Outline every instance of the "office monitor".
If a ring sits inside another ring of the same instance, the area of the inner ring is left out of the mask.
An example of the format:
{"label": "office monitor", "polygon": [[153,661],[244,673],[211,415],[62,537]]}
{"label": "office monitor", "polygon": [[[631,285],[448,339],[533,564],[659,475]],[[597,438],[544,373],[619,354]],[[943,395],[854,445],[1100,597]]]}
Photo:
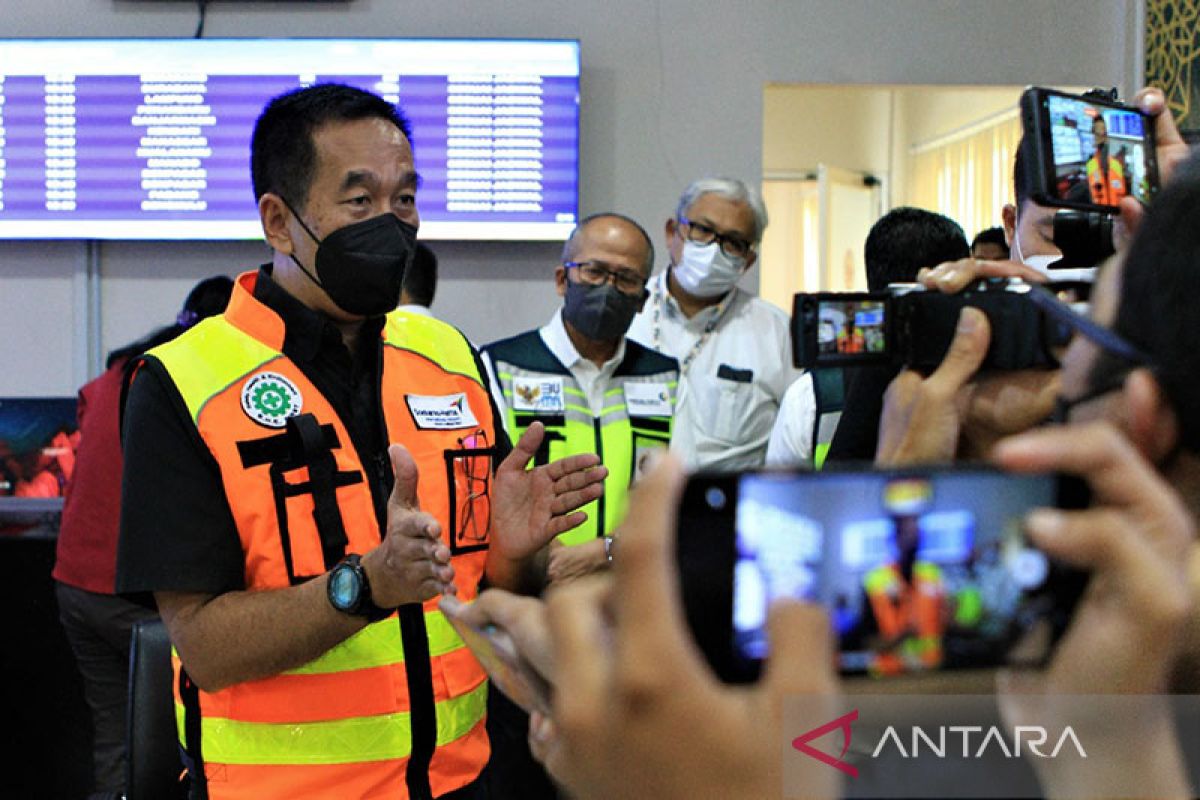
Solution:
{"label": "office monitor", "polygon": [[255,120],[269,98],[304,85],[334,81],[370,90],[400,105],[412,122],[415,165],[423,180],[418,196],[422,239],[561,240],[573,229],[578,211],[580,45],[575,41],[407,39],[0,39],[0,239],[251,240],[262,236],[249,170],[249,143]]}

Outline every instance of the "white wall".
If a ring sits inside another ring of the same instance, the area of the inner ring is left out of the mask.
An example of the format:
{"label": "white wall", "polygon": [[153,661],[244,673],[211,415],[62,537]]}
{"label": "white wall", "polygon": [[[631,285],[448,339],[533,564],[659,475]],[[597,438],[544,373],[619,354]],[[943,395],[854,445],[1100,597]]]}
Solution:
{"label": "white wall", "polygon": [[[206,33],[212,36],[463,36],[580,38],[583,53],[582,212],[615,209],[632,215],[657,234],[685,182],[704,173],[728,173],[756,180],[762,169],[763,87],[768,83],[969,84],[1123,84],[1132,78],[1138,0],[788,0],[603,0],[505,0],[352,0],[348,2],[238,2],[215,0],[210,3]],[[79,344],[87,291],[81,244],[0,243],[0,394],[69,394],[88,373],[87,349]],[[547,277],[558,251],[556,245],[436,243],[445,273],[434,308],[480,342],[539,324],[556,305]],[[263,247],[253,244],[121,244],[99,246],[102,349],[107,350],[173,318],[188,286],[204,274],[237,271],[263,260]],[[195,3],[136,0],[8,0],[0,4],[0,32],[7,36],[190,36],[196,24]]]}

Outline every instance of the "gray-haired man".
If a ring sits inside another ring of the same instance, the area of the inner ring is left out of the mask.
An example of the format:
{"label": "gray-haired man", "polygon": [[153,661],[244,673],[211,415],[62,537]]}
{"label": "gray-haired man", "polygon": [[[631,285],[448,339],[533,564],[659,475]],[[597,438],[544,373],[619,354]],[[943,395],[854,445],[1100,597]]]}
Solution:
{"label": "gray-haired man", "polygon": [[664,225],[670,264],[649,282],[650,297],[629,330],[628,337],[679,360],[681,375],[672,444],[692,469],[743,469],[763,465],[769,436],[784,392],[800,373],[792,368],[788,315],[735,286],[757,259],[757,249],[768,220],[766,210],[759,195],[739,179],[707,178],[693,182],[682,194],[675,214]]}

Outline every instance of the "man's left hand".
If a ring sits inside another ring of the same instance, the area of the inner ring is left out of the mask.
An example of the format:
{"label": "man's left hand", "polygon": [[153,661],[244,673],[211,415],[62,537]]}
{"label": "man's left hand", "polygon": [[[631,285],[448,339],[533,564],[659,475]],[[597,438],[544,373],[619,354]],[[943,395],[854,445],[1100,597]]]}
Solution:
{"label": "man's left hand", "polygon": [[509,562],[519,562],[531,556],[557,536],[582,524],[588,517],[578,509],[601,496],[608,472],[594,453],[572,456],[531,469],[526,469],[540,448],[545,428],[536,421],[523,434],[508,457],[496,469],[494,480],[492,530],[492,554]]}
{"label": "man's left hand", "polygon": [[609,564],[604,538],[597,538],[578,545],[566,546],[557,541],[551,541],[548,551],[547,577],[550,585],[561,585],[608,568]]}

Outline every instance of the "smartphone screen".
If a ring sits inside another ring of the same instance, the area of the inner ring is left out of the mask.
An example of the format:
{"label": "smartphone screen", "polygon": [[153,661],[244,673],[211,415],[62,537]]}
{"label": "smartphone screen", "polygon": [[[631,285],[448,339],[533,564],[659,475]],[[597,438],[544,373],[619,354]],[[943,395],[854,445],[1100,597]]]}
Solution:
{"label": "smartphone screen", "polygon": [[801,368],[830,365],[844,365],[887,362],[891,356],[888,329],[889,301],[884,293],[819,293],[796,295],[794,300],[793,331],[794,363]]}
{"label": "smartphone screen", "polygon": [[1157,188],[1157,172],[1151,119],[1132,107],[1044,90],[1034,90],[1040,155],[1043,179],[1034,196],[1048,204],[1079,208],[1115,209],[1123,197],[1130,196],[1148,204]]}
{"label": "smartphone screen", "polygon": [[[788,597],[824,605],[838,640],[841,671],[883,677],[939,669],[971,668],[1021,662],[1041,663],[1064,626],[1083,584],[1082,577],[1055,564],[1028,542],[1022,531],[1022,518],[1034,507],[1063,505],[1063,482],[1051,475],[1017,476],[989,470],[954,470],[923,473],[849,472],[791,473],[758,472],[735,476],[693,478],[704,490],[687,499],[702,505],[688,512],[679,532],[685,603],[694,629],[712,627],[696,637],[721,676],[735,681],[752,679],[768,652],[767,614],[773,600]],[[730,592],[726,604],[689,583],[688,567],[728,576],[716,582]],[[706,537],[725,557],[697,557],[698,539]]]}

